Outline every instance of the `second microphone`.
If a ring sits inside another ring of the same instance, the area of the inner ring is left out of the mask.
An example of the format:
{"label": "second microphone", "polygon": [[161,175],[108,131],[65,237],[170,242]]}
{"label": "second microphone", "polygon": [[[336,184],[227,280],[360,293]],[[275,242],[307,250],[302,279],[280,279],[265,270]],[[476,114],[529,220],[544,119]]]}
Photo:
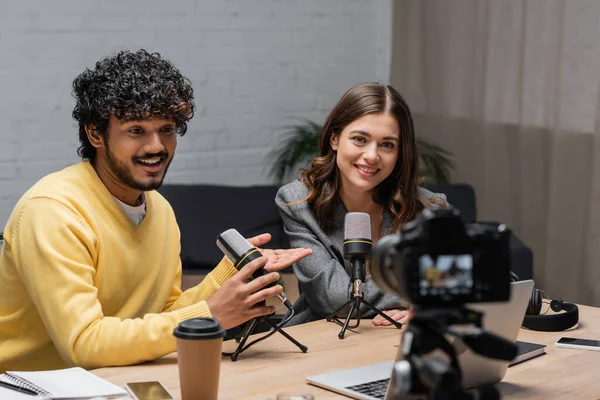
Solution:
{"label": "second microphone", "polygon": [[[250,244],[236,229],[230,229],[218,235],[217,240],[217,245],[224,254],[234,265],[237,270],[242,269],[245,265],[262,256],[258,249]],[[278,296],[281,302],[291,311],[294,308],[283,291]],[[267,273],[267,272],[264,268],[260,268],[253,273],[253,278],[255,279]],[[266,286],[269,287],[273,286],[277,283],[272,283]]]}

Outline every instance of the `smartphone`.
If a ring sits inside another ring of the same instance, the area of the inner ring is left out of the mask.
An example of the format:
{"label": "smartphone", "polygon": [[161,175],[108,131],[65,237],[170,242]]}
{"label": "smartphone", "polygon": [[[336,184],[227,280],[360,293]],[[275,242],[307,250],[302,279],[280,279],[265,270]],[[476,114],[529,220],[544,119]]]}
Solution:
{"label": "smartphone", "polygon": [[134,400],[170,400],[174,399],[171,395],[163,386],[160,382],[156,381],[150,381],[146,382],[136,382],[126,383],[125,388]]}
{"label": "smartphone", "polygon": [[591,350],[596,350],[600,351],[600,340],[595,340],[576,338],[562,337],[554,344],[558,347],[574,348],[578,349]]}

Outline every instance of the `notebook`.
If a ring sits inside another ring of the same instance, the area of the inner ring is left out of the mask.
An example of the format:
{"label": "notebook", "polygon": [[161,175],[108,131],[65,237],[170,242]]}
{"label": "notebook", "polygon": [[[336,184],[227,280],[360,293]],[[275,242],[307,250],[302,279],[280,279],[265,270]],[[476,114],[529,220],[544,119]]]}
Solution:
{"label": "notebook", "polygon": [[[317,386],[357,399],[366,400],[384,399],[394,366],[394,360],[355,368],[336,371],[307,377],[307,383]],[[483,328],[511,340],[516,341],[534,285],[532,280],[511,283],[511,297],[508,302],[467,304],[470,308],[479,310],[484,313]],[[508,367],[508,361],[493,360],[474,353],[459,342],[451,341],[457,352],[459,364],[463,373],[463,384],[467,387],[475,387],[483,384],[499,382],[504,376]],[[454,329],[462,329],[459,325]]]}
{"label": "notebook", "polygon": [[[9,371],[0,376],[0,380],[31,390],[37,393],[39,397],[49,399],[83,399],[97,397],[108,397],[127,396],[127,392],[123,389],[89,372],[82,368],[75,367],[66,369],[44,371],[26,372],[17,372]],[[10,398],[19,399],[23,398],[38,399],[37,397],[21,393],[17,391],[0,386],[0,399],[6,399]]]}
{"label": "notebook", "polygon": [[538,356],[545,354],[545,345],[538,344],[529,342],[517,341],[516,343],[518,347],[518,353],[516,357],[510,362],[509,367],[514,365],[525,361]]}

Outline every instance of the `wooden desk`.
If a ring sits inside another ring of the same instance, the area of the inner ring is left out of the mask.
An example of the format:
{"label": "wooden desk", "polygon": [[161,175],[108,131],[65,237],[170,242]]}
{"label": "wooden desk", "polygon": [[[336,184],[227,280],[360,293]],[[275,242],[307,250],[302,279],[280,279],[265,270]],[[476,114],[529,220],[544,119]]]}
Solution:
{"label": "wooden desk", "polygon": [[[370,364],[394,358],[401,338],[400,332],[393,328],[374,328],[369,320],[363,320],[356,332],[348,332],[344,341],[336,338],[340,329],[336,324],[320,321],[285,329],[291,335],[309,348],[308,353],[303,353],[281,335],[276,334],[244,352],[236,363],[225,357],[221,364],[220,399],[240,398],[247,399],[275,399],[279,392],[288,392],[296,394],[309,393],[314,395],[316,400],[346,398],[338,394],[305,384],[306,376]],[[597,375],[600,368],[600,352],[555,347],[554,343],[560,336],[570,336],[600,339],[600,308],[580,306],[581,321],[577,328],[570,331],[551,333],[520,330],[519,339],[547,345],[547,354],[509,368],[500,386],[504,396],[513,399],[538,399],[557,398],[596,399],[600,397],[600,380]],[[94,373],[122,387],[127,382],[147,380],[159,380],[179,399],[179,387],[176,354],[171,354],[154,362],[135,366],[97,369]],[[224,343],[224,349],[229,352],[236,347],[232,341]]]}

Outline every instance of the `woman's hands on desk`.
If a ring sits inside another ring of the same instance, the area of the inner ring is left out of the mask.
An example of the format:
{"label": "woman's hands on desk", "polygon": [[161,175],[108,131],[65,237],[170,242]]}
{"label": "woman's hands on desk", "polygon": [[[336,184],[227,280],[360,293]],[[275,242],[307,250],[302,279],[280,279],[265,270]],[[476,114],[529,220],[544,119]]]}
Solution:
{"label": "woman's hands on desk", "polygon": [[[257,304],[281,293],[283,289],[281,285],[264,287],[279,280],[279,275],[276,271],[283,269],[313,252],[312,250],[299,248],[282,250],[258,249],[263,256],[245,265],[241,270],[222,285],[207,302],[212,317],[216,318],[225,329],[229,329],[254,318],[271,314],[275,312],[275,307]],[[268,242],[272,237],[268,234],[263,234],[247,240],[254,246],[259,246]],[[264,267],[267,273],[250,281],[253,273]]]}
{"label": "woman's hands on desk", "polygon": [[[399,322],[403,325],[407,323],[413,315],[412,309],[407,310],[393,309],[391,310],[384,310],[383,313],[390,317],[395,321]],[[392,324],[387,320],[380,315],[376,315],[373,319],[372,322],[374,326],[391,326]]]}

